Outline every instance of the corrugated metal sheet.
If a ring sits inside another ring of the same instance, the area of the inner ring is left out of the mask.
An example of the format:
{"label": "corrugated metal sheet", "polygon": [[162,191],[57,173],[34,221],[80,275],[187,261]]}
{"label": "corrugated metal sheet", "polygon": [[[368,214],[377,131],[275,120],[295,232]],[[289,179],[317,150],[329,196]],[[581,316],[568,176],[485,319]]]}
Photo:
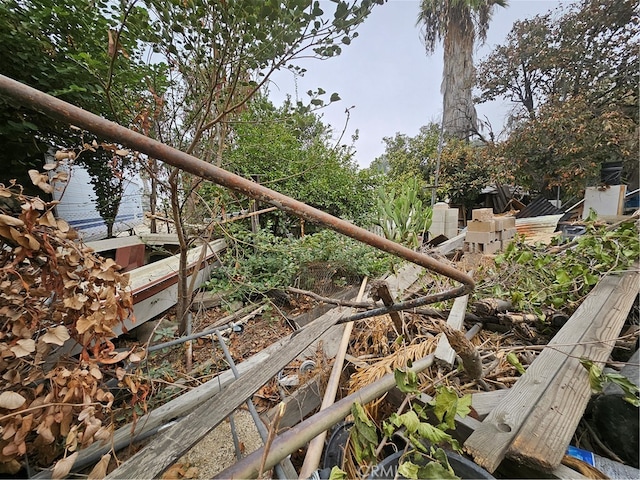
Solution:
{"label": "corrugated metal sheet", "polygon": [[523,235],[528,238],[543,233],[552,233],[556,230],[558,222],[563,215],[561,214],[554,215],[548,215],[525,218],[516,218],[516,227],[517,233]]}
{"label": "corrugated metal sheet", "polygon": [[516,215],[516,218],[526,218],[543,216],[548,215],[560,215],[565,214],[563,210],[557,208],[542,196],[539,196],[530,203]]}

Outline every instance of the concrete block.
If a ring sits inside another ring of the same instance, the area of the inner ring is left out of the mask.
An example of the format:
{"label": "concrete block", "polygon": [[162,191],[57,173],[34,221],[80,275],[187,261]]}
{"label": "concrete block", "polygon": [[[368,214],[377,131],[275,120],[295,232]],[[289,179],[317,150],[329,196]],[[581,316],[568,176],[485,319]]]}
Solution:
{"label": "concrete block", "polygon": [[485,221],[477,220],[473,220],[467,223],[467,232],[493,232],[497,231],[496,224],[494,220]]}
{"label": "concrete block", "polygon": [[505,241],[510,240],[514,238],[516,233],[516,229],[514,228],[508,228],[510,229],[503,230],[499,232],[497,232],[497,239],[501,241]]}
{"label": "concrete block", "polygon": [[465,241],[471,243],[481,243],[486,244],[497,241],[496,232],[479,232],[467,231],[465,238]]}
{"label": "concrete block", "polygon": [[472,253],[489,254],[493,254],[500,250],[501,246],[501,242],[497,241],[486,243],[469,242],[465,242],[465,251]]}
{"label": "concrete block", "polygon": [[481,209],[476,209],[472,210],[472,220],[479,220],[484,221],[493,219],[493,209],[489,208],[483,208]]}
{"label": "concrete block", "polygon": [[496,225],[496,231],[505,230],[515,228],[515,217],[511,216],[499,216],[494,218]]}
{"label": "concrete block", "polygon": [[443,222],[432,222],[432,223],[429,229],[430,237],[430,238],[434,238],[438,235],[445,235],[445,223]]}
{"label": "concrete block", "polygon": [[459,216],[458,209],[450,209],[446,211],[446,224],[455,226],[455,227],[457,231],[458,225],[458,220]]}
{"label": "concrete block", "polygon": [[441,209],[434,209],[432,215],[432,221],[435,222],[445,222],[447,217],[447,210]]}

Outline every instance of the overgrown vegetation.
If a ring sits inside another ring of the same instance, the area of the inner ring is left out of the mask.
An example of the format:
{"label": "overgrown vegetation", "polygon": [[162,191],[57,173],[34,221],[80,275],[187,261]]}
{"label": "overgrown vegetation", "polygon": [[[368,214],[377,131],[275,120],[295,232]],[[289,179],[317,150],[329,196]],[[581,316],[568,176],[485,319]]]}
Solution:
{"label": "overgrown vegetation", "polygon": [[305,289],[316,290],[349,284],[357,284],[364,276],[377,277],[390,270],[397,259],[378,250],[329,230],[325,230],[296,239],[276,236],[267,227],[254,234],[246,230],[236,229],[233,234],[227,237],[228,245],[222,259],[222,267],[215,270],[212,277],[206,284],[210,290],[229,292],[227,298],[247,300],[263,295],[272,290],[284,289],[289,286],[297,285]]}
{"label": "overgrown vegetation", "polygon": [[634,221],[625,222],[613,229],[597,223],[591,217],[585,234],[577,238],[576,243],[568,248],[560,246],[549,246],[541,244],[532,245],[525,243],[524,238],[519,237],[507,247],[505,251],[496,257],[495,265],[480,274],[484,279],[479,282],[475,295],[480,298],[485,297],[503,298],[511,300],[518,311],[537,313],[543,320],[545,311],[551,309],[570,314],[576,309],[591,289],[604,274],[626,271],[640,257],[640,246],[637,227]]}
{"label": "overgrown vegetation", "polygon": [[348,455],[345,467],[354,479],[353,473],[358,473],[357,478],[362,478],[376,469],[386,445],[403,453],[399,460],[397,472],[405,478],[414,479],[444,478],[451,479],[458,478],[449,463],[444,446],[457,451],[461,451],[460,444],[446,431],[455,430],[455,415],[463,417],[469,414],[471,405],[471,395],[459,397],[453,388],[445,386],[436,387],[436,396],[426,404],[419,403],[416,397],[420,394],[417,375],[410,370],[395,369],[394,373],[397,387],[406,396],[399,409],[384,420],[379,431],[374,422],[360,404],[354,403],[351,413],[354,421],[346,451]]}
{"label": "overgrown vegetation", "polygon": [[[0,472],[15,474],[21,469],[23,456],[28,455],[32,466],[48,466],[63,453],[67,457],[53,474],[61,479],[80,449],[94,442],[110,439],[113,427],[111,415],[122,400],[116,400],[107,383],[111,378],[133,394],[126,400],[130,405],[143,404],[149,391],[144,383],[127,375],[118,363],[126,359],[141,360],[132,350],[117,351],[111,340],[115,335],[114,329],[132,313],[133,303],[127,275],[123,274],[113,260],[100,257],[91,250],[73,241],[77,235],[65,221],[53,217],[53,203],[23,194],[20,185],[0,185],[0,315],[3,319],[0,335],[0,427],[3,433],[0,442]],[[51,189],[47,175],[31,170],[30,175],[34,183],[47,192]],[[80,351],[77,357],[60,356],[62,352],[75,347]]]}
{"label": "overgrown vegetation", "polygon": [[382,188],[378,190],[376,225],[380,226],[386,238],[393,241],[407,246],[411,248],[416,248],[420,245],[422,238],[426,233],[431,225],[433,209],[424,205],[419,197],[421,192],[419,179],[412,178],[396,188]]}

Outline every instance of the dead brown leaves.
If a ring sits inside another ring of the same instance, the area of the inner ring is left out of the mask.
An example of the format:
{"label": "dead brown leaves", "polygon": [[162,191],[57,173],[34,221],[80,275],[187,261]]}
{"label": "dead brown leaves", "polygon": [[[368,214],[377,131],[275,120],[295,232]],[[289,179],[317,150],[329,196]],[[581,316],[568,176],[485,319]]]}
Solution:
{"label": "dead brown leaves", "polygon": [[[131,351],[117,352],[109,339],[115,336],[113,328],[132,313],[133,303],[127,275],[122,273],[113,260],[101,258],[88,248],[73,242],[77,235],[66,222],[55,218],[53,210],[54,203],[24,195],[21,187],[12,182],[9,186],[0,185],[0,391],[0,469],[3,465],[15,468],[15,462],[30,452],[48,452],[51,459],[64,451],[67,455],[56,464],[54,474],[63,478],[71,467],[76,452],[94,442],[108,440],[112,433],[110,411],[114,401],[113,395],[104,384],[107,378],[116,377],[117,364],[129,356]],[[82,353],[79,359],[59,359],[56,352],[65,346],[81,345]],[[30,175],[32,181],[46,192],[51,188],[48,174],[32,171]],[[130,379],[130,384],[122,384],[141,393],[145,389]]]}

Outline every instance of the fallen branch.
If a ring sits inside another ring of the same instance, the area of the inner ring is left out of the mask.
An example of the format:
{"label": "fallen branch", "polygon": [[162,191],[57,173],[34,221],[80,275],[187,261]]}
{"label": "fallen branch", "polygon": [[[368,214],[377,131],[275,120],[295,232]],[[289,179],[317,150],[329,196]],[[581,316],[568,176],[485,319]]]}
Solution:
{"label": "fallen branch", "polygon": [[494,316],[498,313],[503,313],[513,309],[513,305],[511,301],[499,299],[492,298],[488,298],[475,302],[473,305],[474,312],[479,316],[484,317]]}
{"label": "fallen branch", "polygon": [[375,303],[369,302],[362,302],[356,301],[356,302],[325,297],[319,295],[311,291],[303,290],[293,287],[287,287],[286,290],[292,293],[299,294],[311,297],[318,301],[335,305],[340,306],[344,306],[356,308],[373,308],[377,306]]}
{"label": "fallen branch", "polygon": [[436,320],[438,325],[446,336],[449,343],[461,359],[466,373],[470,377],[475,380],[481,379],[483,374],[481,357],[478,351],[472,343],[466,337],[462,331],[452,328],[446,323],[442,321]]}

